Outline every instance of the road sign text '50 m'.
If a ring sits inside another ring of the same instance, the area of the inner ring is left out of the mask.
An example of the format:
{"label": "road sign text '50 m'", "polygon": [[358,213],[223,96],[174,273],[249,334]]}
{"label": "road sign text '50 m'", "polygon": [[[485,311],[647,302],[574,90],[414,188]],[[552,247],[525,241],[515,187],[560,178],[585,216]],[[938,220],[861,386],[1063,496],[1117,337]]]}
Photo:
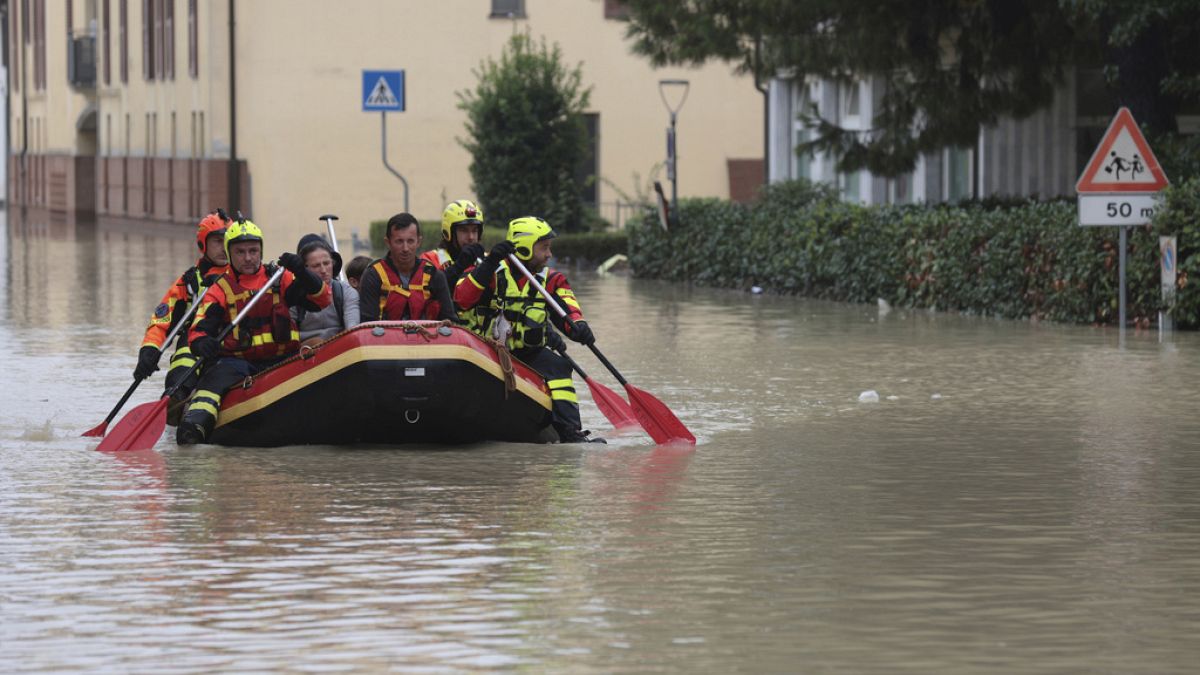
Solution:
{"label": "road sign text '50 m'", "polygon": [[1111,226],[1116,225],[1142,225],[1150,222],[1159,204],[1158,195],[1148,194],[1136,195],[1102,194],[1087,195],[1082,194],[1078,196],[1079,212],[1079,221],[1081,225]]}

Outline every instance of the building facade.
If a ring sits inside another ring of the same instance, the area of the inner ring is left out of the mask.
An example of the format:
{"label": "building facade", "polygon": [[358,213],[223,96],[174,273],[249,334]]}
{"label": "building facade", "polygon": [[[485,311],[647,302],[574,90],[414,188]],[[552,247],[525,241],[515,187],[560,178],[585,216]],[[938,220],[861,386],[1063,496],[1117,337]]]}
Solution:
{"label": "building facade", "polygon": [[[1118,108],[1099,70],[1080,69],[1068,75],[1046,107],[1024,119],[1003,118],[994,126],[982,128],[973,147],[949,147],[919,158],[912,173],[895,178],[876,177],[867,171],[839,172],[833,159],[823,154],[799,154],[796,147],[809,140],[811,132],[799,118],[802,111],[815,111],[823,118],[848,129],[869,130],[883,85],[870,78],[849,82],[776,78],[769,84],[769,124],[768,172],[771,181],[805,178],[838,186],[846,200],[869,204],[933,202],[955,202],[963,199],[1005,196],[1049,198],[1074,195],[1075,182]],[[1179,117],[1180,132],[1195,133],[1200,127],[1200,117],[1190,114]]]}
{"label": "building facade", "polygon": [[[680,195],[729,197],[733,166],[744,183],[746,159],[761,161],[763,99],[750,80],[724,65],[656,70],[631,52],[619,3],[609,0],[371,0],[4,0],[9,116],[8,188],[10,204],[71,213],[189,223],[216,206],[237,208],[290,241],[319,226],[318,215],[337,212],[344,231],[366,234],[366,224],[403,210],[404,186],[385,166],[381,156],[408,181],[410,211],[422,219],[437,218],[447,200],[471,196],[468,154],[458,141],[467,134],[459,95],[477,84],[476,71],[485,59],[498,57],[513,33],[527,31],[561,47],[565,62],[582,66],[584,85],[592,87],[588,121],[593,137],[593,159],[580,189],[607,220],[621,220],[620,202],[646,191],[652,174],[664,181],[665,130],[669,116],[657,88],[660,79],[687,79],[690,91],[677,123]],[[362,70],[402,70],[406,78],[406,110],[386,114],[386,146],[382,145],[384,113],[362,111]]]}

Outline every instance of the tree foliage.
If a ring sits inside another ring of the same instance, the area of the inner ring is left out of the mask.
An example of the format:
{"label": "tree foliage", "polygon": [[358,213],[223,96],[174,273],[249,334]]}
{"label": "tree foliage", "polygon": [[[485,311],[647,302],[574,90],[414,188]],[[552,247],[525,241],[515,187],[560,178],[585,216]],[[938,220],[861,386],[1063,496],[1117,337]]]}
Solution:
{"label": "tree foliage", "polygon": [[1192,0],[917,0],[898,2],[888,0],[625,0],[631,18],[628,30],[636,51],[649,57],[654,65],[699,64],[714,58],[734,63],[760,81],[777,76],[839,80],[872,77],[879,86],[874,121],[867,131],[849,131],[808,111],[803,117],[817,133],[800,151],[826,151],[837,157],[842,171],[866,168],[879,175],[894,176],[911,171],[919,154],[950,146],[972,146],[980,130],[1006,116],[1023,118],[1049,103],[1064,74],[1075,65],[1102,65],[1121,103],[1130,106],[1138,120],[1159,131],[1172,131],[1178,104],[1200,98],[1196,43],[1200,27],[1200,4]]}
{"label": "tree foliage", "polygon": [[575,173],[586,153],[587,133],[583,115],[589,101],[590,89],[582,86],[582,67],[567,68],[558,45],[548,46],[544,38],[536,43],[528,33],[513,35],[498,60],[487,59],[474,72],[479,82],[473,90],[459,91],[459,107],[467,112],[467,138],[458,140],[472,155],[471,171],[473,189],[489,223],[506,224],[510,219],[526,215],[541,216],[557,229],[578,230],[582,221],[582,203]]}

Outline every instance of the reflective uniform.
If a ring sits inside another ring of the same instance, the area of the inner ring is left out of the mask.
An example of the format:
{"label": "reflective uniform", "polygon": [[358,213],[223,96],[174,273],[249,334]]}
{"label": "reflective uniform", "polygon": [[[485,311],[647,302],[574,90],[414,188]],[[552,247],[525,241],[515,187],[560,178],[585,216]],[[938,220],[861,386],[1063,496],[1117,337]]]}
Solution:
{"label": "reflective uniform", "polygon": [[[222,396],[228,389],[244,379],[297,352],[299,348],[299,331],[287,308],[292,305],[301,305],[311,311],[319,311],[331,303],[330,287],[310,272],[305,271],[320,287],[316,292],[307,292],[290,271],[285,271],[279,283],[265,294],[222,341],[217,362],[201,377],[183,418],[180,428],[187,424],[203,427],[205,438],[215,425]],[[203,336],[216,337],[249,302],[255,293],[263,287],[276,270],[261,265],[255,274],[241,275],[232,269],[219,278],[203,297],[188,338],[192,342]]]}
{"label": "reflective uniform", "polygon": [[[515,274],[502,262],[486,285],[476,278],[475,270],[463,275],[454,291],[455,302],[468,310],[483,302],[489,292],[497,312],[489,330],[494,337],[504,337],[506,345],[516,357],[537,371],[545,378],[552,400],[552,422],[563,436],[566,429],[578,430],[581,425],[577,396],[571,376],[572,369],[568,361],[546,347],[548,333],[553,325],[566,334],[570,334],[570,325],[547,305],[545,298],[519,273]],[[556,298],[571,322],[583,319],[582,310],[564,274],[547,267],[534,276]]]}
{"label": "reflective uniform", "polygon": [[[495,308],[489,291],[486,299],[482,300],[474,307],[467,309],[456,304],[455,308],[461,322],[469,329],[478,335],[483,336],[490,327],[492,318],[495,314]],[[447,284],[452,292],[456,286],[474,266],[473,260],[460,275],[452,277],[457,267],[446,248],[439,247],[422,253],[421,259],[429,262],[446,274]]]}
{"label": "reflective uniform", "polygon": [[[185,271],[169,288],[154,311],[142,341],[142,347],[151,346],[163,351],[170,346],[164,344],[166,337],[184,317],[201,288],[207,286],[229,269],[227,265],[217,266],[202,256],[194,266]],[[177,335],[175,348],[165,380],[165,391],[179,382],[195,362],[188,345],[189,326],[184,326]],[[171,398],[177,401],[185,400],[195,386],[199,374],[193,373]]]}

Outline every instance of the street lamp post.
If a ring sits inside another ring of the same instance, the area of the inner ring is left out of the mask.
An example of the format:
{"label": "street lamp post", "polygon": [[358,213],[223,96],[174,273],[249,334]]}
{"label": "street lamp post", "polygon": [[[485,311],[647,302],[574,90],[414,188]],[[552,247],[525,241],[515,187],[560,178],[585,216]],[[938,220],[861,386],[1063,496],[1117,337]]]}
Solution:
{"label": "street lamp post", "polygon": [[[667,79],[658,81],[660,95],[669,113],[669,127],[667,131],[667,176],[672,184],[672,192],[671,213],[677,217],[678,201],[677,176],[677,158],[676,125],[677,115],[687,97],[690,86],[688,80],[678,79]],[[667,94],[668,89],[679,93],[677,102],[673,105]]]}

